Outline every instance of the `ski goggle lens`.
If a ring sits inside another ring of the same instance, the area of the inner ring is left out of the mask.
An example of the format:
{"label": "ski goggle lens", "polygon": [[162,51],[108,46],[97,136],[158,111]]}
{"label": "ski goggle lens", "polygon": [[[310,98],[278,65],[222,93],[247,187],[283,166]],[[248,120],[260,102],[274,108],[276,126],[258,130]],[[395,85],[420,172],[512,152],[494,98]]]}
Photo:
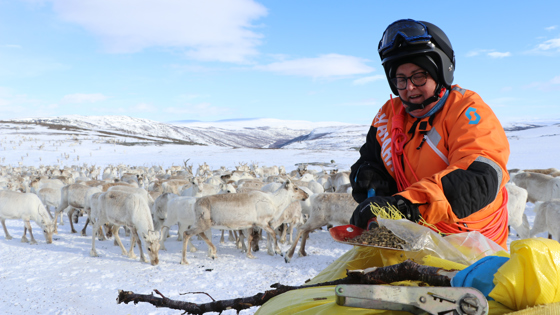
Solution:
{"label": "ski goggle lens", "polygon": [[378,48],[379,53],[383,53],[392,50],[396,40],[399,35],[408,43],[424,43],[429,41],[432,37],[428,32],[426,26],[421,22],[410,19],[406,19],[402,20],[399,20],[388,26],[384,33]]}

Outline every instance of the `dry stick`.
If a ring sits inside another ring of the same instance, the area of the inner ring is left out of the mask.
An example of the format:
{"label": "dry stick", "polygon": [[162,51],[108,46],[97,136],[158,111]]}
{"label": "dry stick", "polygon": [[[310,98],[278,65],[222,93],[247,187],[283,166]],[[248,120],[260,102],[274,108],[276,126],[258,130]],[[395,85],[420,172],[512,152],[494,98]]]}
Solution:
{"label": "dry stick", "polygon": [[421,265],[409,260],[402,263],[385,267],[371,268],[365,270],[347,271],[347,277],[340,279],[311,285],[295,286],[285,286],[277,283],[272,285],[273,290],[268,290],[263,293],[259,293],[253,296],[226,300],[215,301],[202,304],[173,300],[166,297],[157,290],[153,290],[162,298],[153,295],[137,294],[133,292],[120,290],[118,292],[117,303],[130,303],[146,302],[158,307],[164,307],[179,310],[183,310],[187,314],[203,314],[207,312],[222,312],[228,309],[234,309],[238,312],[243,309],[247,309],[253,306],[258,306],[262,305],[272,298],[283,293],[293,290],[313,287],[328,286],[342,284],[386,284],[394,282],[407,280],[416,281],[421,281],[431,286],[450,286],[451,278],[458,272],[454,270],[445,270],[440,268]]}

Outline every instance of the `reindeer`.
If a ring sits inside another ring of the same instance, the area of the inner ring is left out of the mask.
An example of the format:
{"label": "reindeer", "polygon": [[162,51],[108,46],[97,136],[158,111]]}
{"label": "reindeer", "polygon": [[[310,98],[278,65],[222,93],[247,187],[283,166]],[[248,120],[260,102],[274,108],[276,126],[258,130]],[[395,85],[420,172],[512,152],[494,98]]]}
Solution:
{"label": "reindeer", "polygon": [[[259,191],[254,191],[247,193],[223,194],[207,196],[199,198],[194,205],[195,223],[184,232],[183,243],[183,251],[181,264],[187,264],[186,255],[187,243],[193,235],[199,234],[209,247],[209,257],[216,258],[216,248],[203,232],[210,228],[233,230],[240,230],[260,227],[272,236],[272,240],[275,244],[274,250],[269,242],[268,254],[281,253],[279,248],[274,230],[270,226],[271,221],[280,217],[285,209],[294,201],[307,199],[309,195],[288,180],[278,190],[271,194]],[[247,257],[254,258],[248,245]],[[247,242],[251,242],[252,237],[250,233]]]}

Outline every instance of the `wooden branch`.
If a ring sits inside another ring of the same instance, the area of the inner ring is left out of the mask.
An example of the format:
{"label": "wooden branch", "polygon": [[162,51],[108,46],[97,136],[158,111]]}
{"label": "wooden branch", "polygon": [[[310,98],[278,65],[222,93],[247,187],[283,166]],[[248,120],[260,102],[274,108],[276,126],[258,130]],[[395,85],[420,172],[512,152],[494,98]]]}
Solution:
{"label": "wooden branch", "polygon": [[407,280],[423,282],[430,286],[446,287],[451,286],[451,280],[458,271],[456,270],[447,270],[418,264],[410,260],[408,260],[402,263],[384,267],[376,267],[363,270],[347,271],[347,277],[358,277],[362,284],[389,284],[395,282]]}
{"label": "wooden branch", "polygon": [[457,271],[449,270],[444,270],[439,268],[420,265],[408,260],[402,263],[390,266],[353,271],[347,271],[347,277],[340,279],[311,285],[293,286],[287,286],[276,283],[272,285],[273,290],[268,290],[263,293],[259,293],[253,296],[226,300],[214,301],[202,304],[173,300],[166,297],[157,290],[153,291],[162,297],[157,297],[152,294],[147,295],[121,290],[118,291],[117,303],[130,303],[146,302],[158,307],[164,307],[179,310],[183,310],[187,314],[203,314],[207,312],[216,312],[220,313],[229,309],[241,310],[256,306],[262,305],[272,298],[288,291],[307,288],[343,284],[385,284],[405,280],[422,281],[431,286],[450,286],[451,279]]}

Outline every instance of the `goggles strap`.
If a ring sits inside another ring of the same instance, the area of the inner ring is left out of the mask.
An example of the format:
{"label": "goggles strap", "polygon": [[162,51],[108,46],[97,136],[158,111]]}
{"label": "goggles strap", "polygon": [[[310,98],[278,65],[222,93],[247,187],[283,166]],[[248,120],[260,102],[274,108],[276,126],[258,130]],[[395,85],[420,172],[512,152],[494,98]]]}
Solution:
{"label": "goggles strap", "polygon": [[[423,102],[419,104],[412,103],[404,100],[399,96],[400,97],[403,104],[407,105],[407,107],[405,107],[406,112],[409,113],[414,110],[423,109],[428,105],[434,102],[439,100],[445,93],[446,89],[439,84],[438,84],[435,91],[434,96],[430,97]],[[438,89],[441,92],[437,93]]]}

